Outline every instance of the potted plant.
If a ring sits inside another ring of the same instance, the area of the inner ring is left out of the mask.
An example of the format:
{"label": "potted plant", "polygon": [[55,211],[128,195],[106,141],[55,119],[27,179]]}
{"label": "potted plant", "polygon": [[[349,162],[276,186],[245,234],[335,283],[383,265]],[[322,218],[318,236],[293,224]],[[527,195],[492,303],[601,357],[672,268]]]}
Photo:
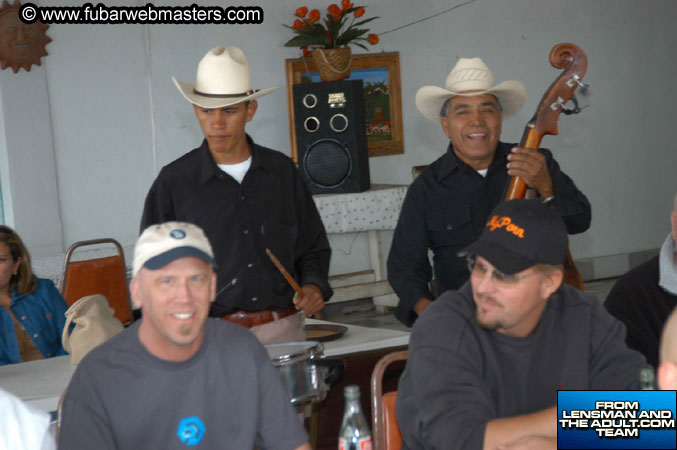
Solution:
{"label": "potted plant", "polygon": [[346,78],[350,75],[351,53],[349,45],[356,45],[366,50],[365,42],[375,46],[379,41],[378,36],[361,27],[379,17],[358,20],[365,14],[365,6],[355,6],[348,0],[342,0],[340,8],[337,4],[331,4],[328,8],[325,18],[321,21],[321,12],[317,9],[309,10],[306,6],[296,9],[293,25],[284,25],[295,33],[294,37],[284,44],[288,47],[298,47],[302,49],[304,56],[312,56],[315,62],[322,81],[333,81]]}

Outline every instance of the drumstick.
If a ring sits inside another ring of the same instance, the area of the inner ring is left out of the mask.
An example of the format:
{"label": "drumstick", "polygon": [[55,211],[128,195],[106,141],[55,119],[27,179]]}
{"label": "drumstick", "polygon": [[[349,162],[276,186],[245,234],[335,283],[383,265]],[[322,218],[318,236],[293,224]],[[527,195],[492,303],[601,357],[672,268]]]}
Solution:
{"label": "drumstick", "polygon": [[[272,252],[266,247],[266,252],[270,259],[286,280],[295,291],[299,298],[303,298],[304,294],[301,288],[298,284]],[[314,316],[320,319],[321,315],[318,313],[315,313]]]}
{"label": "drumstick", "polygon": [[301,288],[298,284],[272,252],[266,247],[266,252],[269,257],[273,263],[284,277],[290,285],[295,291],[299,297],[303,297],[304,294]]}

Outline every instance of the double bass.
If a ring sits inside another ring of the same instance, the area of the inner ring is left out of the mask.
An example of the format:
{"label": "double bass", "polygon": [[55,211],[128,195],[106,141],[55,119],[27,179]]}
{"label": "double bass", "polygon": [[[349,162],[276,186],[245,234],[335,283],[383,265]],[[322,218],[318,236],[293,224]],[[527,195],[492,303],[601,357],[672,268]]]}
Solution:
{"label": "double bass", "polygon": [[[537,150],[544,135],[550,134],[554,135],[558,134],[557,124],[560,113],[571,114],[578,113],[580,109],[574,95],[576,88],[583,86],[582,80],[587,68],[587,56],[578,46],[568,43],[561,43],[552,48],[549,58],[552,66],[564,70],[543,95],[535,114],[525,127],[519,146],[530,149]],[[583,279],[574,264],[570,253],[568,250],[564,267],[565,271],[564,282],[583,290]],[[510,180],[504,201],[526,197],[528,187],[525,181],[517,176],[513,176]],[[573,108],[566,107],[570,99],[573,104]]]}

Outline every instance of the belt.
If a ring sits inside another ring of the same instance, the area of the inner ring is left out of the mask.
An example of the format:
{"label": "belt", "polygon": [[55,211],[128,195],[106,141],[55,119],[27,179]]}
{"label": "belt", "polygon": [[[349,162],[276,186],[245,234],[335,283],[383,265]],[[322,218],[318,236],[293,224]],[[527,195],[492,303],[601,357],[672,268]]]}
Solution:
{"label": "belt", "polygon": [[223,320],[249,328],[256,326],[265,324],[289,316],[298,312],[292,303],[287,308],[281,311],[261,310],[263,311],[253,312],[239,311],[222,317],[221,320]]}

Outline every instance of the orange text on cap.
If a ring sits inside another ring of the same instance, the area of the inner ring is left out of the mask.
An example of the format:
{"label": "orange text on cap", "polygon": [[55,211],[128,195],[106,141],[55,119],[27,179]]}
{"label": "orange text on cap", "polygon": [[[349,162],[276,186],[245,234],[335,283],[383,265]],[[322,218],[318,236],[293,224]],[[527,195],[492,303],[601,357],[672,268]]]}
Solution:
{"label": "orange text on cap", "polygon": [[512,223],[511,218],[506,216],[500,216],[494,215],[487,223],[487,227],[489,227],[491,231],[493,231],[498,228],[502,228],[505,227],[506,231],[511,233],[520,238],[524,238],[524,229]]}

